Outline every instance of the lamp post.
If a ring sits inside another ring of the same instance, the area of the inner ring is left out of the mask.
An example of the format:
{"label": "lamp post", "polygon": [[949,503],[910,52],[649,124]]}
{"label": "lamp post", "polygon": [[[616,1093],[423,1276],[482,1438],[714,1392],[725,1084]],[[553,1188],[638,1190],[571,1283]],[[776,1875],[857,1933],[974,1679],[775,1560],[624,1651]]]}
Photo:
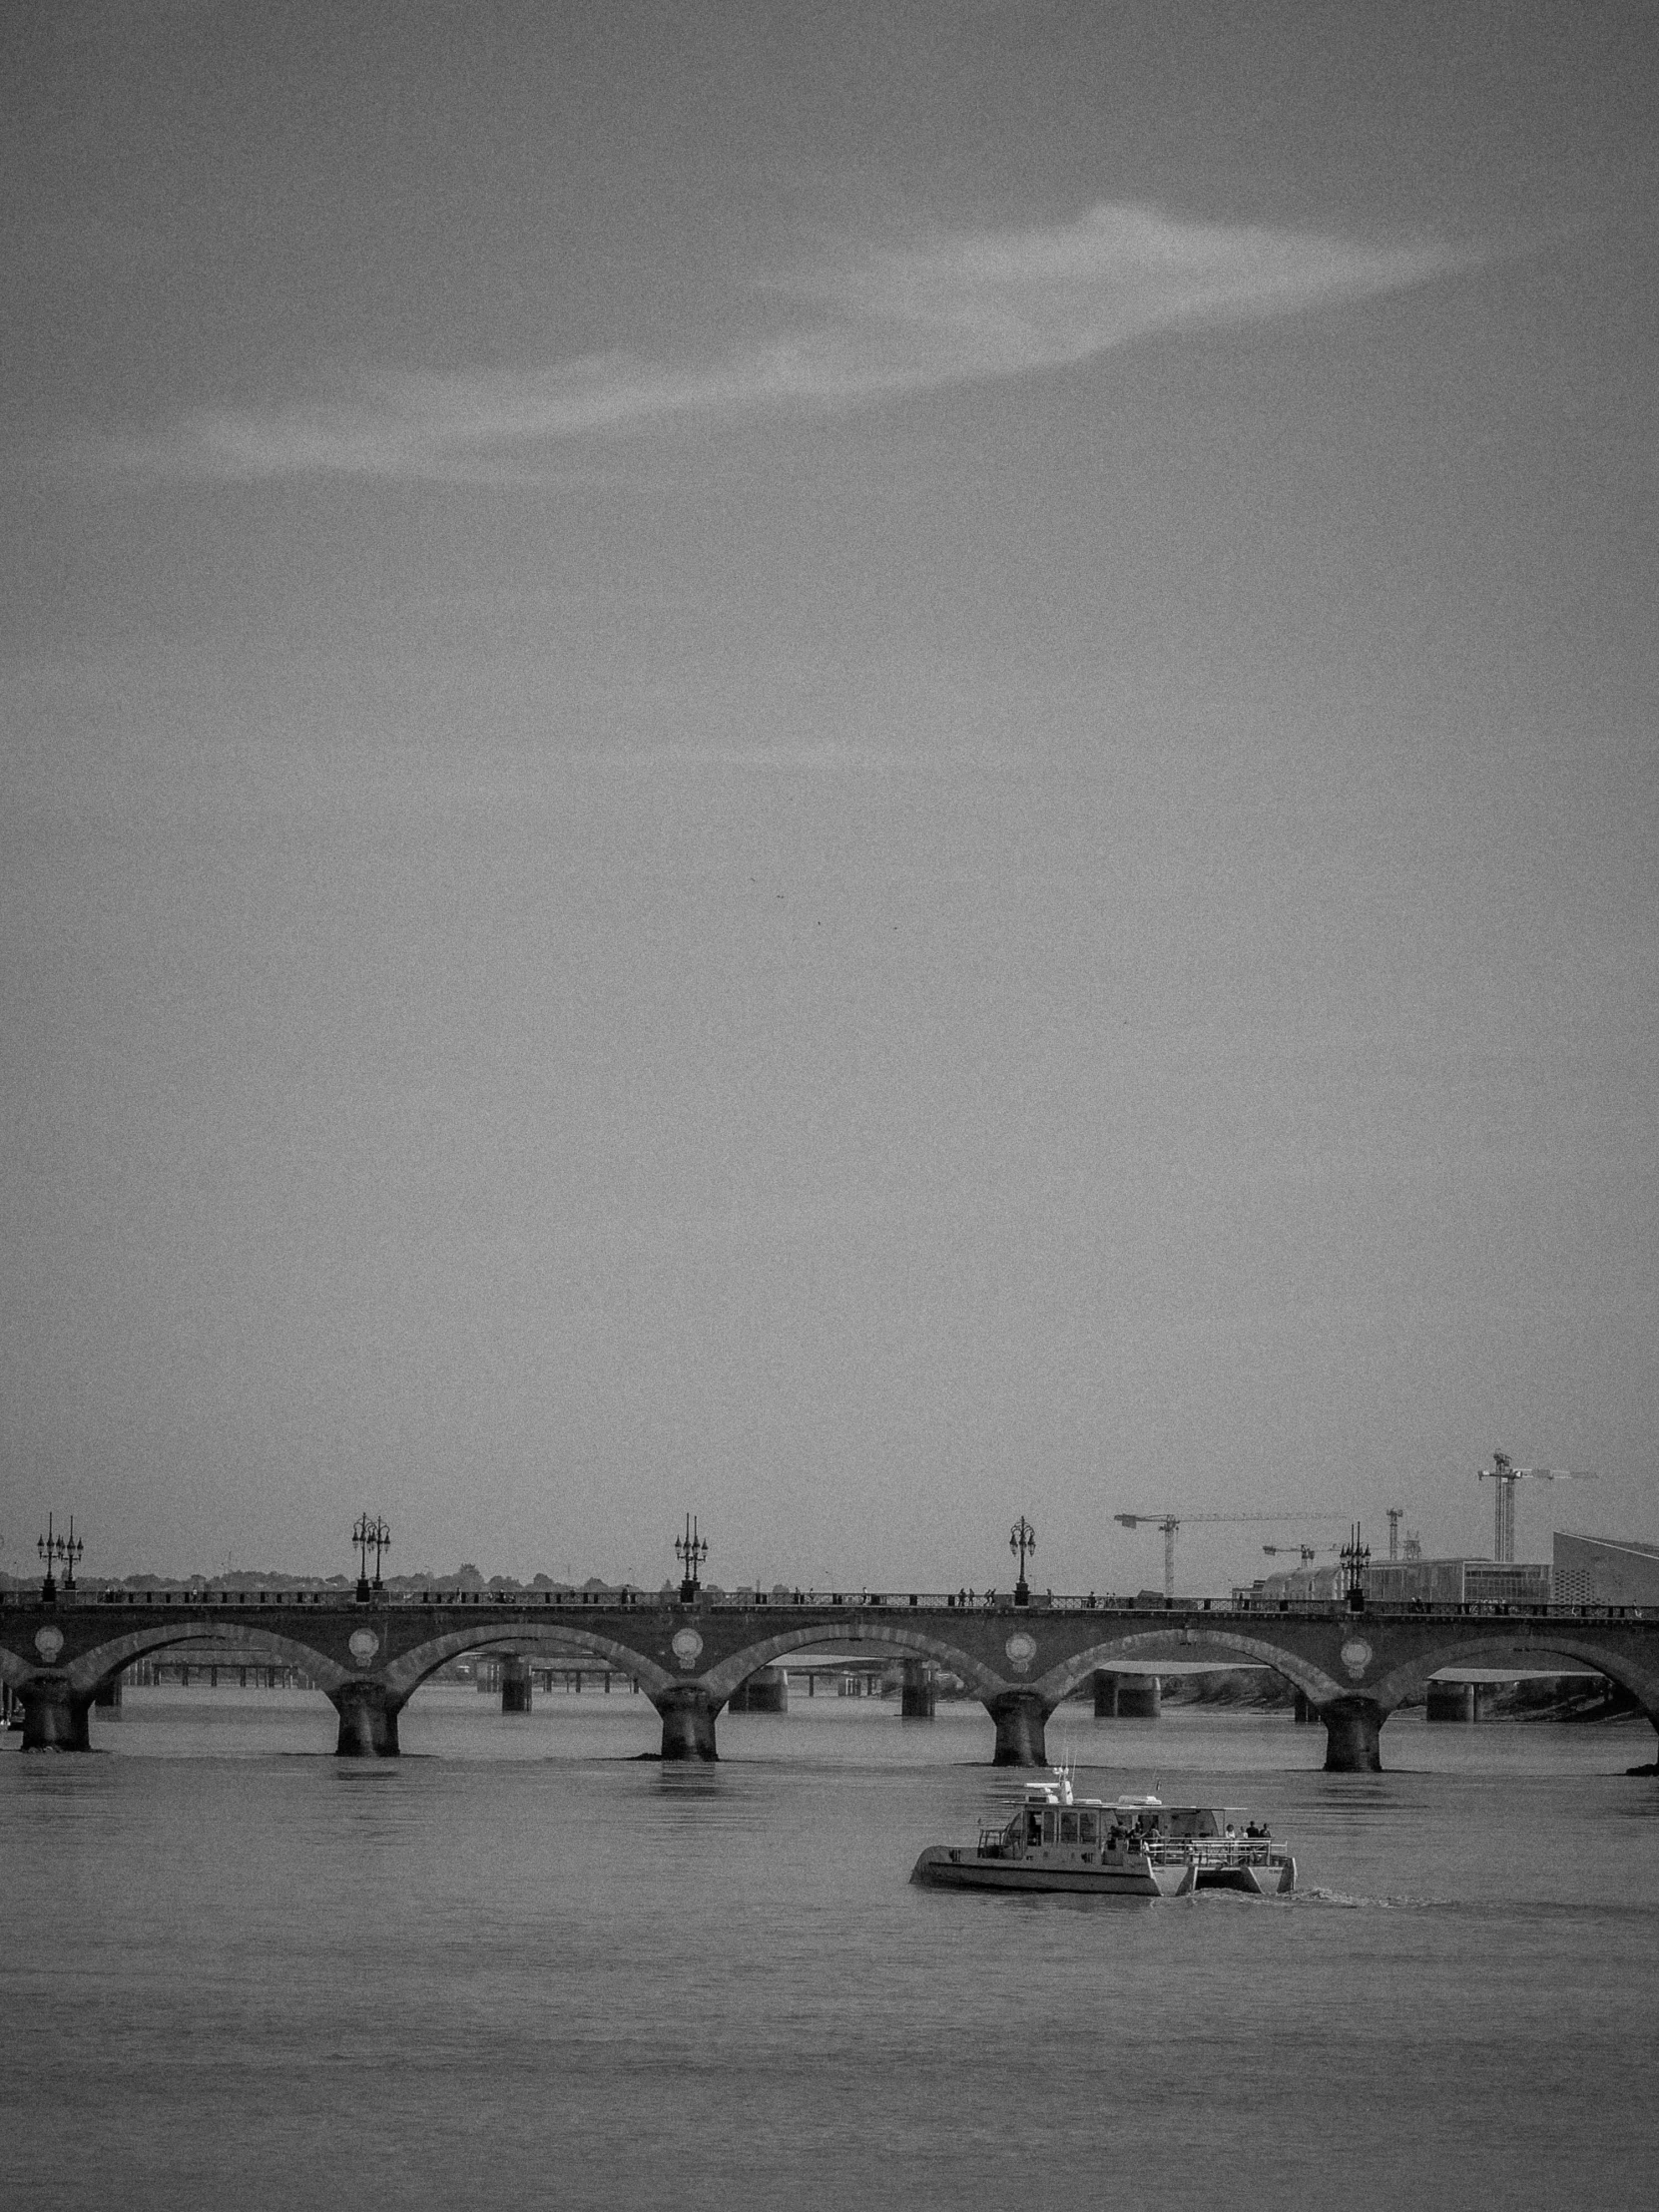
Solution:
{"label": "lamp post", "polygon": [[[383,1552],[390,1546],[390,1529],[382,1518],[364,1513],[359,1515],[352,1532],[352,1541],[359,1554],[359,1573],[355,1595],[358,1603],[370,1602],[371,1592],[381,1591],[381,1561]],[[371,1549],[374,1554],[374,1575],[371,1585],[368,1573],[368,1554]]]}
{"label": "lamp post", "polygon": [[684,1536],[675,1539],[674,1550],[684,1569],[680,1590],[680,1599],[683,1604],[695,1603],[700,1592],[699,1569],[708,1554],[708,1541],[699,1537],[696,1515],[687,1514]]}
{"label": "lamp post", "polygon": [[75,1591],[75,1565],[84,1552],[84,1540],[75,1537],[73,1515],[67,1537],[55,1533],[53,1515],[49,1512],[47,1533],[37,1539],[37,1552],[45,1567],[40,1599],[46,1604],[55,1604],[59,1595],[54,1569],[60,1565],[64,1568],[63,1589],[66,1595]]}
{"label": "lamp post", "polygon": [[1365,1576],[1371,1561],[1371,1550],[1363,1543],[1361,1524],[1354,1523],[1349,1541],[1341,1550],[1340,1557],[1344,1571],[1348,1606],[1351,1611],[1357,1612],[1365,1610]]}
{"label": "lamp post", "polygon": [[53,1533],[53,1517],[49,1511],[48,1532],[37,1539],[37,1552],[46,1567],[41,1592],[41,1599],[44,1604],[55,1604],[58,1595],[54,1569],[62,1553],[63,1540]]}
{"label": "lamp post", "polygon": [[1035,1530],[1023,1513],[1011,1529],[1009,1540],[1010,1550],[1017,1555],[1018,1571],[1013,1601],[1016,1606],[1026,1606],[1029,1602],[1029,1591],[1025,1571],[1027,1557],[1034,1554],[1036,1546]]}

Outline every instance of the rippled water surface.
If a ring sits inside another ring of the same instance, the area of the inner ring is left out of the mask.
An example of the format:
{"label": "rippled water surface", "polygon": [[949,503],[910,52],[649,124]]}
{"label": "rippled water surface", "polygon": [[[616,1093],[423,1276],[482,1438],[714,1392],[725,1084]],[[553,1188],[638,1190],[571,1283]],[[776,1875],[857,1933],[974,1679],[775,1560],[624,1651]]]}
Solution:
{"label": "rippled water surface", "polygon": [[1434,1727],[1399,1716],[1384,1731],[1384,1776],[1323,1776],[1324,1734],[1277,1716],[1174,1710],[1157,1723],[1096,1722],[1074,1706],[1050,1724],[1050,1751],[1076,1753],[1082,1789],[1225,1797],[1262,1815],[1297,1849],[1303,1892],[1290,1904],[1212,1896],[1151,1906],[927,1894],[906,1881],[923,1844],[972,1838],[979,1815],[1016,1786],[986,1767],[991,1729],[976,1706],[905,1724],[878,1701],[799,1700],[790,1716],[723,1716],[718,1768],[670,1769],[635,1757],[658,1733],[643,1697],[555,1696],[510,1719],[468,1689],[427,1690],[404,1713],[400,1762],[335,1762],[328,1707],[298,1693],[135,1690],[91,1758],[0,1756],[0,1861],[5,1874],[0,2181],[17,2207],[759,2207],[1033,2208],[1154,2198],[1178,2206],[1649,2207],[1656,2199],[1659,1784],[1623,1775],[1654,1743],[1647,1725]]}

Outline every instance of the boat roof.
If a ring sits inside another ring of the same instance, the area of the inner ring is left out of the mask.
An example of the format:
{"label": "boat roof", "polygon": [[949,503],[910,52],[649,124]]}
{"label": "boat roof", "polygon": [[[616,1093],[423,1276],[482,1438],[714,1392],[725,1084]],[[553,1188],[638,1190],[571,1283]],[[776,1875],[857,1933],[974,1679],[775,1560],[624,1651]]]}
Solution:
{"label": "boat roof", "polygon": [[1152,1795],[1122,1795],[1112,1801],[1091,1797],[1073,1799],[1054,1782],[1032,1782],[1025,1785],[1024,1802],[1029,1805],[1075,1805],[1083,1808],[1127,1813],[1206,1812],[1237,1815],[1248,1812],[1247,1808],[1208,1800],[1196,1801],[1166,1801]]}

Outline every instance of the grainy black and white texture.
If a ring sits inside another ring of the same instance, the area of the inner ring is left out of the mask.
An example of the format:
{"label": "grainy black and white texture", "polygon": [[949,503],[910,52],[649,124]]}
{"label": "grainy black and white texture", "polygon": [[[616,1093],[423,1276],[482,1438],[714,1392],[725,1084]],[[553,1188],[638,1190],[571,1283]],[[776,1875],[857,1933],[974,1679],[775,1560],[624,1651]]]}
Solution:
{"label": "grainy black and white texture", "polygon": [[[346,1525],[366,1505],[397,1531],[393,1562],[662,1579],[684,1510],[700,1511],[714,1580],[939,1586],[1003,1579],[1013,1513],[1042,1529],[1038,1582],[1132,1589],[1159,1576],[1154,1541],[1114,1527],[1113,1506],[1245,1510],[1308,1497],[1367,1517],[1403,1502],[1434,1552],[1486,1549],[1485,1453],[1599,1469],[1598,1524],[1654,1534],[1654,43],[1648,6],[492,5],[19,5],[4,10],[2,843],[5,1564],[72,1508],[93,1568],[349,1567]],[[1193,1526],[1182,1539],[1192,1587],[1225,1587],[1252,1566],[1259,1531]],[[1520,1499],[1525,1557],[1566,1504],[1541,1484]]]}

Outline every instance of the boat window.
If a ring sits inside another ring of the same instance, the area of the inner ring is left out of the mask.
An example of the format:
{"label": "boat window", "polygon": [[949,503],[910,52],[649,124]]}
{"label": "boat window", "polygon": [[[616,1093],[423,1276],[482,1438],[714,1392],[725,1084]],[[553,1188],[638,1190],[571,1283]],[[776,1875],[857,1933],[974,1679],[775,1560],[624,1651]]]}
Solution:
{"label": "boat window", "polygon": [[1080,1842],[1093,1846],[1098,1840],[1098,1816],[1093,1812],[1084,1811],[1079,1817],[1080,1826],[1079,1831]]}
{"label": "boat window", "polygon": [[1060,1843],[1076,1844],[1078,1840],[1078,1815],[1074,1812],[1065,1812],[1060,1817]]}
{"label": "boat window", "polygon": [[1026,1840],[1029,1845],[1039,1845],[1042,1840],[1042,1815],[1034,1810],[1026,1815]]}
{"label": "boat window", "polygon": [[1045,1845],[1053,1845],[1056,1840],[1058,1815],[1052,1811],[1046,1811],[1042,1816],[1043,1834],[1042,1840]]}

